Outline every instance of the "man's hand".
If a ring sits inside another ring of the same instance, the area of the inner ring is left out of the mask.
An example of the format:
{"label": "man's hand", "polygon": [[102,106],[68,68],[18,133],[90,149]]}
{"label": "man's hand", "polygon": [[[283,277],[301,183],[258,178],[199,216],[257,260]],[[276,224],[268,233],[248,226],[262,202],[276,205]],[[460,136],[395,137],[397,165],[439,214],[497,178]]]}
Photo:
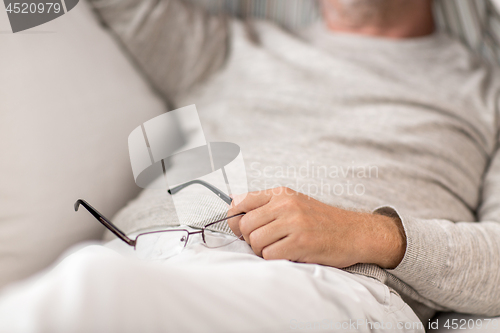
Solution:
{"label": "man's hand", "polygon": [[406,241],[400,221],[386,216],[350,211],[330,206],[288,188],[283,187],[270,190],[249,193],[239,204],[231,206],[228,216],[246,212],[244,216],[229,220],[229,226],[236,235],[242,235],[256,254],[266,259],[285,259],[297,262],[316,263],[340,268],[359,263],[373,263],[385,268],[395,268],[403,258],[406,246]]}

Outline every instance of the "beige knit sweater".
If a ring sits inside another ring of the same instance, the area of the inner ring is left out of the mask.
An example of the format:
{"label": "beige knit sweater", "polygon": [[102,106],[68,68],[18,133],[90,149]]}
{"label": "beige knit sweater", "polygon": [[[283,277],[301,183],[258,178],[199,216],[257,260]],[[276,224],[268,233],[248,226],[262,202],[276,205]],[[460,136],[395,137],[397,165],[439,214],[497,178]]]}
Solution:
{"label": "beige knit sweater", "polygon": [[[500,316],[500,155],[498,151],[500,72],[484,64],[457,42],[441,34],[403,41],[334,34],[317,25],[298,35],[292,35],[269,23],[257,22],[249,25],[222,17],[209,16],[201,10],[182,1],[98,0],[92,2],[103,20],[117,35],[159,92],[174,106],[197,104],[208,141],[233,141],[242,147],[251,190],[287,186],[333,205],[356,209],[373,210],[381,206],[380,213],[399,214],[406,232],[407,250],[403,260],[395,270],[384,270],[374,265],[359,264],[349,268],[351,272],[372,276],[397,291],[424,321],[437,310],[448,310],[493,316]],[[166,225],[175,224],[171,205],[151,191],[123,210],[114,221],[130,232],[159,220]]]}

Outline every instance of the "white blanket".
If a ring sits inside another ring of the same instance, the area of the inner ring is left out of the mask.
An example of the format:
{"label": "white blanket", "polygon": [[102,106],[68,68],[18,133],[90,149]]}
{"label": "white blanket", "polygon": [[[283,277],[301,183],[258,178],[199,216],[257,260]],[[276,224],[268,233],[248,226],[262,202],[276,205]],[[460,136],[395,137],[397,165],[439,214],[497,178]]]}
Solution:
{"label": "white blanket", "polygon": [[84,247],[66,257],[54,267],[30,279],[12,286],[0,293],[0,332],[65,332],[176,332],[290,332],[318,330],[344,332],[424,332],[420,322],[409,307],[383,284],[371,278],[351,274],[338,269],[317,265],[295,263],[283,260],[268,261],[256,256],[245,242],[241,241],[220,249],[209,249],[202,245],[200,235],[193,235],[182,253],[166,260],[158,261],[141,261],[135,258],[133,249],[117,239],[104,246],[94,245]]}

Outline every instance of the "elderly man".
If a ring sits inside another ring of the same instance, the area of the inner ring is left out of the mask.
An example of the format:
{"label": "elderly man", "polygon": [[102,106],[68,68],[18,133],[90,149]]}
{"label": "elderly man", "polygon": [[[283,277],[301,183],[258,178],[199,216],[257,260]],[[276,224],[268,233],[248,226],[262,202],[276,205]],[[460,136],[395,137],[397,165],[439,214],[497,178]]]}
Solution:
{"label": "elderly man", "polygon": [[[241,257],[231,257],[233,265],[217,271],[225,257],[216,259],[210,254],[214,269],[164,272],[143,267],[171,282],[163,284],[155,278],[150,283],[174,296],[154,302],[177,301],[176,311],[164,315],[177,331],[237,331],[260,332],[317,328],[368,331],[424,331],[417,317],[425,324],[439,309],[490,316],[500,316],[500,155],[498,151],[500,78],[498,70],[487,65],[454,40],[435,31],[430,0],[323,0],[324,22],[293,35],[267,22],[242,22],[208,14],[193,5],[180,1],[101,0],[92,2],[104,23],[112,28],[160,93],[176,107],[196,103],[209,141],[232,141],[242,146],[252,193],[230,208],[228,214],[247,213],[229,222],[229,227],[249,244],[260,267],[254,275]],[[199,262],[202,250],[170,260],[173,266]],[[191,288],[209,300],[183,298],[176,291]],[[127,229],[126,216],[138,202],[126,208],[116,222]],[[150,311],[145,325],[164,328]],[[145,197],[139,199],[141,207],[148,206]],[[207,287],[219,286],[217,294]],[[140,305],[148,308],[146,297]],[[118,286],[127,286],[126,282],[117,281]]]}

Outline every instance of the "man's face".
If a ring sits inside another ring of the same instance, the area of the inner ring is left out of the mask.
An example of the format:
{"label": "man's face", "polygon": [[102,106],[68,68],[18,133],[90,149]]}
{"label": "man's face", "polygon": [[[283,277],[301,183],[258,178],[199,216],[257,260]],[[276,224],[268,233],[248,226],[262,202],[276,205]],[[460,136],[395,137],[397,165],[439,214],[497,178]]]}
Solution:
{"label": "man's face", "polygon": [[434,24],[432,12],[432,0],[322,0],[322,7],[324,16],[331,30],[344,31],[397,38],[404,38],[428,35],[434,31]]}
{"label": "man's face", "polygon": [[406,1],[410,0],[323,0],[323,10],[326,11],[336,19],[349,26],[356,27],[372,23],[379,23],[386,19],[390,11],[402,5]]}

